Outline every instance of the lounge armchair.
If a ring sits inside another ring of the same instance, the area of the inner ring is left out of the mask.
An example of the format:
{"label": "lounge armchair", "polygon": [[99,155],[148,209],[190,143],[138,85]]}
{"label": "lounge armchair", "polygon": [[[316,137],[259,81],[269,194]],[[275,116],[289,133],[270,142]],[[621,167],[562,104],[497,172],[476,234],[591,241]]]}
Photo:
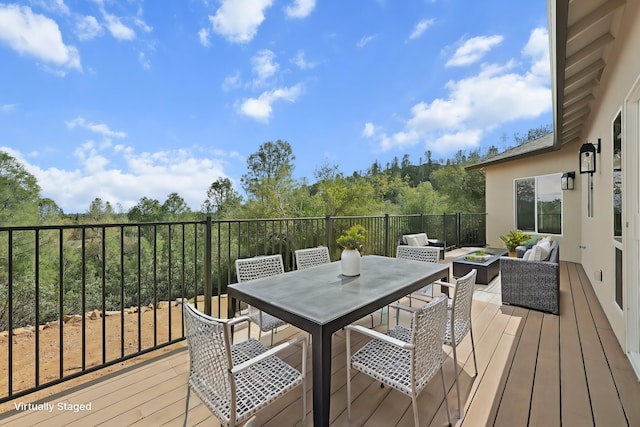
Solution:
{"label": "lounge armchair", "polygon": [[550,244],[550,255],[544,260],[537,261],[524,258],[502,257],[500,262],[502,303],[511,304],[555,314],[559,314],[559,245],[555,241]]}

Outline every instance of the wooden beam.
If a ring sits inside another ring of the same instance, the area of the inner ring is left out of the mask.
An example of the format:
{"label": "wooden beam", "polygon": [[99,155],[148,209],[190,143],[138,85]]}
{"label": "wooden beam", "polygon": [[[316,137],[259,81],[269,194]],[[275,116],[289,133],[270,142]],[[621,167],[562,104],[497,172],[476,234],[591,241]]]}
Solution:
{"label": "wooden beam", "polygon": [[602,72],[606,64],[603,60],[599,58],[599,59],[579,71],[565,80],[565,92],[570,91],[572,86],[579,84],[583,80],[590,78],[594,74],[598,74],[592,79],[599,83],[601,78]]}
{"label": "wooden beam", "polygon": [[568,28],[567,37],[567,42],[570,42],[581,34],[589,30],[593,25],[606,18],[617,10],[625,5],[627,1],[621,0],[608,0],[576,22]]}
{"label": "wooden beam", "polygon": [[565,99],[570,100],[576,97],[586,96],[585,93],[591,93],[591,90],[598,86],[598,81],[592,80],[579,87],[576,87],[572,90],[568,92],[565,92]]}
{"label": "wooden beam", "polygon": [[588,106],[586,106],[570,114],[563,116],[563,120],[564,126],[568,126],[571,123],[575,122],[575,121],[585,117],[589,114],[590,110]]}
{"label": "wooden beam", "polygon": [[568,69],[574,66],[587,57],[592,54],[603,48],[614,41],[615,37],[611,33],[607,32],[568,57],[565,65],[565,69]]}
{"label": "wooden beam", "polygon": [[587,93],[586,96],[579,97],[575,98],[570,102],[565,104],[563,112],[564,111],[568,110],[572,110],[574,111],[582,106],[587,105],[591,102],[595,100],[595,98],[591,93]]}

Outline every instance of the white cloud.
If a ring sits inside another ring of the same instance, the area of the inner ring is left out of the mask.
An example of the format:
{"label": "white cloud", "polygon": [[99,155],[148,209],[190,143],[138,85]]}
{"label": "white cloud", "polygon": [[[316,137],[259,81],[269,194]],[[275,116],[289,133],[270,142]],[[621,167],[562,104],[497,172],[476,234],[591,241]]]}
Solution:
{"label": "white cloud", "polygon": [[227,76],[224,80],[221,86],[222,90],[227,91],[240,87],[241,83],[241,79],[240,72],[236,71],[233,75]]}
{"label": "white cloud", "polygon": [[141,19],[137,17],[133,17],[133,23],[138,27],[142,29],[143,31],[148,33],[153,31],[153,27],[149,26],[146,22]]}
{"label": "white cloud", "polygon": [[435,19],[423,19],[415,26],[409,38],[411,40],[419,38],[427,29],[435,23]]}
{"label": "white cloud", "polygon": [[419,102],[411,108],[409,118],[405,120],[401,130],[388,134],[380,127],[368,122],[363,130],[362,135],[376,142],[380,150],[398,149],[423,143],[426,148],[438,153],[449,153],[461,149],[477,147],[484,134],[507,122],[523,119],[535,118],[549,112],[551,108],[551,95],[549,77],[549,56],[545,60],[544,30],[536,29],[532,33],[529,41],[523,51],[523,59],[529,60],[529,68],[518,72],[517,61],[512,60],[502,65],[490,64],[484,65],[476,75],[455,81],[449,81],[445,87],[448,93],[446,97],[434,99],[430,102]]}
{"label": "white cloud", "polygon": [[285,8],[286,15],[291,18],[304,18],[310,15],[313,10],[314,10],[316,1],[314,0],[294,0],[293,3]]}
{"label": "white cloud", "polygon": [[209,29],[205,28],[203,28],[199,30],[198,34],[200,43],[205,47],[209,47],[211,44],[209,39],[209,35],[210,35]]}
{"label": "white cloud", "polygon": [[149,70],[151,68],[151,64],[149,60],[147,58],[144,52],[139,52],[138,56],[138,60],[140,64],[145,70]]}
{"label": "white cloud", "polygon": [[14,110],[16,106],[16,104],[2,104],[4,105],[0,105],[0,112],[9,112]]}
{"label": "white cloud", "polygon": [[100,36],[104,33],[102,26],[98,23],[97,19],[93,16],[85,16],[78,19],[76,23],[76,34],[80,40],[90,40]]}
{"label": "white cloud", "polygon": [[86,121],[83,117],[78,117],[66,123],[66,124],[69,129],[73,129],[77,127],[83,128],[99,134],[105,137],[125,138],[127,136],[126,132],[116,131],[111,130],[108,125],[104,124],[98,124],[91,122]]}
{"label": "white cloud", "polygon": [[369,122],[367,122],[364,127],[362,133],[363,136],[368,137],[373,137],[376,133],[376,127],[373,123]]}
{"label": "white cloud", "polygon": [[492,36],[480,36],[469,39],[466,41],[457,49],[452,58],[447,61],[446,66],[466,66],[476,62],[483,58],[492,48],[498,45],[503,41],[503,37],[499,35]]}
{"label": "white cloud", "polygon": [[301,94],[303,89],[301,83],[291,87],[279,88],[269,91],[264,92],[257,98],[250,98],[243,101],[237,106],[240,113],[261,122],[268,122],[272,114],[272,104],[277,101],[282,100],[290,102],[295,102]]}
{"label": "white cloud", "polygon": [[546,28],[537,28],[532,33],[527,43],[522,52],[526,56],[532,59],[534,65],[532,68],[532,73],[545,77],[549,74],[550,70],[549,57],[549,45],[548,32]]}
{"label": "white cloud", "polygon": [[311,62],[307,61],[305,57],[305,53],[302,51],[298,51],[295,57],[294,57],[289,60],[299,68],[304,70],[305,69],[310,69],[314,68],[318,64]]}
{"label": "white cloud", "polygon": [[272,6],[273,0],[221,0],[222,4],[214,16],[209,16],[214,31],[231,42],[238,43],[246,43],[252,40],[265,18],[265,10]]}
{"label": "white cloud", "polygon": [[31,2],[34,6],[38,6],[43,8],[46,10],[57,13],[60,13],[64,15],[69,15],[70,11],[64,2],[64,0],[31,0]]}
{"label": "white cloud", "polygon": [[258,52],[251,59],[253,73],[255,74],[256,78],[253,84],[258,86],[262,84],[276,73],[279,68],[279,64],[274,61],[275,55],[270,49],[263,49]]}
{"label": "white cloud", "polygon": [[372,41],[378,36],[376,35],[369,35],[371,36],[366,36],[360,39],[356,44],[357,47],[362,48]]}
{"label": "white cloud", "polygon": [[119,40],[133,40],[136,36],[134,30],[124,24],[119,17],[107,13],[103,11],[103,16],[106,22],[106,25],[113,37]]}
{"label": "white cloud", "polygon": [[28,6],[6,5],[0,4],[0,41],[22,55],[33,57],[45,63],[60,68],[57,73],[64,75],[66,70],[73,69],[82,70],[78,50],[73,46],[64,44],[60,30],[55,21],[42,15],[34,13]]}
{"label": "white cloud", "polygon": [[136,153],[132,147],[112,146],[100,146],[89,140],[76,149],[74,153],[79,166],[65,169],[53,168],[43,169],[30,163],[22,153],[6,147],[0,147],[21,162],[29,172],[35,176],[41,188],[41,196],[51,198],[67,213],[82,213],[87,211],[91,202],[98,197],[114,206],[121,205],[126,211],[139,202],[142,197],[149,197],[164,202],[169,194],[177,192],[193,210],[198,210],[206,197],[207,190],[212,182],[221,177],[227,177],[224,171],[228,159],[237,159],[237,153],[226,153],[218,151],[207,157],[199,158],[190,150],[182,149],[166,151]]}

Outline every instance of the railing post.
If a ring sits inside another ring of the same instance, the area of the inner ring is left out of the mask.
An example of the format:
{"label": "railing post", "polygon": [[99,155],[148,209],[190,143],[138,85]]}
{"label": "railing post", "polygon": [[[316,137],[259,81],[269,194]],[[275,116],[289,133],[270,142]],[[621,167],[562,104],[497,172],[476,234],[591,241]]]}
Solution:
{"label": "railing post", "polygon": [[448,246],[446,242],[447,241],[446,228],[446,212],[441,215],[443,216],[442,223],[442,239],[445,243],[445,249],[446,251],[446,246]]}
{"label": "railing post", "polygon": [[457,247],[461,247],[461,237],[460,239],[461,233],[461,215],[459,211],[456,215],[457,231]]}
{"label": "railing post", "polygon": [[389,256],[389,237],[390,239],[389,233],[390,229],[389,218],[389,214],[385,214],[385,222],[384,243],[384,256]]}
{"label": "railing post", "polygon": [[331,248],[330,242],[331,240],[331,215],[326,215],[325,220],[325,227],[326,247]]}
{"label": "railing post", "polygon": [[206,216],[205,232],[204,255],[204,292],[205,314],[212,316],[212,267],[211,263],[212,247],[212,219],[210,215]]}

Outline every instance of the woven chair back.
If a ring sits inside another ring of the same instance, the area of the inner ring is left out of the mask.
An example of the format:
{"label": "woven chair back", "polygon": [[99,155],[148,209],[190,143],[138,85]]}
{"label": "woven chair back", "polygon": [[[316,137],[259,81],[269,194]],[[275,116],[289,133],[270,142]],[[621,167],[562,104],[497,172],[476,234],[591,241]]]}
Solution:
{"label": "woven chair back", "polygon": [[440,252],[440,248],[424,246],[418,246],[398,245],[396,251],[396,258],[399,258],[413,260],[426,262],[437,263],[439,262]]}
{"label": "woven chair back", "polygon": [[309,268],[331,262],[328,248],[321,245],[320,247],[296,250],[295,253],[296,261],[296,265],[298,270]]}

